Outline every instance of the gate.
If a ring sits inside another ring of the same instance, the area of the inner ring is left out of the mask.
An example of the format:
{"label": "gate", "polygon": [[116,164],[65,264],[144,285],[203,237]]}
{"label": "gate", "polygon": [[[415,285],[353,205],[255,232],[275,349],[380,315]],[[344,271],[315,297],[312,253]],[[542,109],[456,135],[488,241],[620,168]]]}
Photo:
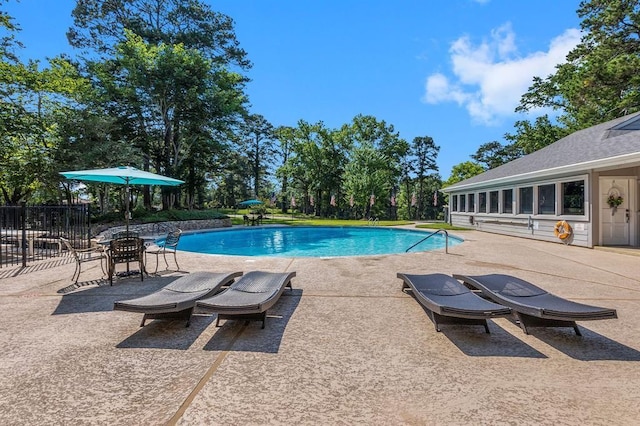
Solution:
{"label": "gate", "polygon": [[60,241],[60,236],[69,239],[75,247],[81,248],[90,246],[90,227],[89,204],[53,206],[44,205],[36,206],[28,206],[24,204],[18,206],[0,206],[0,268],[10,266],[21,266],[25,267],[30,263],[59,256],[62,252],[63,246]]}

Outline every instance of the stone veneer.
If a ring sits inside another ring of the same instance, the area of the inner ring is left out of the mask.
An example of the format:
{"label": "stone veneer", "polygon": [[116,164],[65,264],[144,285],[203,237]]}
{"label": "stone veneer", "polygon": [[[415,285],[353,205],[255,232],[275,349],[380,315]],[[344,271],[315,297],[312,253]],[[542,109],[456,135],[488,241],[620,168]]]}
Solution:
{"label": "stone veneer", "polygon": [[[225,218],[223,219],[189,220],[185,221],[172,221],[141,224],[131,224],[128,230],[138,232],[142,236],[162,236],[166,234],[171,230],[176,229],[181,229],[182,231],[208,229],[226,227],[232,227],[231,218]],[[126,226],[116,226],[102,231],[98,228],[93,229],[92,235],[95,235],[97,239],[104,238],[109,238],[112,233],[126,230]]]}

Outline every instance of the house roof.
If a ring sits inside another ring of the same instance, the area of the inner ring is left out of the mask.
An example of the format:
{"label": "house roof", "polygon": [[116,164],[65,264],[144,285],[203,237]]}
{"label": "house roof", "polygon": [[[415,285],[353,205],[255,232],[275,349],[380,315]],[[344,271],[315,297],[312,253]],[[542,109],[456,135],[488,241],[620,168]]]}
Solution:
{"label": "house roof", "polygon": [[567,173],[584,172],[597,167],[619,166],[640,161],[640,112],[638,112],[575,132],[542,149],[443,189],[446,192],[521,181],[552,176]]}

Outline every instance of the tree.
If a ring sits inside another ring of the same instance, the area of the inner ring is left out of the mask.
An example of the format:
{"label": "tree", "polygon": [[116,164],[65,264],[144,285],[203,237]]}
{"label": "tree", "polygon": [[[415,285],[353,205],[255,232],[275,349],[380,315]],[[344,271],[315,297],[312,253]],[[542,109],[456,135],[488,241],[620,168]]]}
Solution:
{"label": "tree", "polygon": [[503,145],[496,141],[483,144],[478,148],[475,154],[471,155],[472,159],[476,162],[484,166],[485,170],[493,169],[509,162],[521,156],[521,154],[517,143],[507,144],[509,145]]}
{"label": "tree", "polygon": [[280,178],[281,186],[281,208],[283,213],[287,213],[287,207],[286,196],[288,193],[288,187],[290,176],[287,166],[289,158],[292,154],[295,137],[295,130],[293,127],[281,126],[274,130],[275,138],[277,139],[279,148],[277,152],[280,155],[281,163],[276,171],[276,175]]}
{"label": "tree", "polygon": [[211,10],[209,5],[199,0],[78,0],[72,12],[74,23],[67,33],[67,37],[71,46],[110,57],[114,54],[116,47],[126,41],[125,30],[130,31],[147,43],[153,45],[182,45],[189,49],[198,50],[218,66],[234,65],[247,70],[251,65],[235,36],[233,19],[223,14]]}
{"label": "tree", "polygon": [[[206,173],[214,169],[231,136],[233,127],[237,128],[247,100],[243,92],[247,78],[231,69],[246,70],[250,64],[235,37],[232,20],[226,16],[212,11],[209,6],[198,0],[79,0],[73,11],[74,26],[66,33],[71,44],[92,56],[85,62],[86,70],[99,90],[102,103],[121,125],[120,134],[142,152],[141,168],[184,179],[186,183],[180,188],[163,188],[162,204],[164,209],[179,203],[178,192],[185,189],[187,206],[203,198]],[[151,195],[146,191],[144,197],[146,207],[151,207]]]}
{"label": "tree", "polygon": [[[349,160],[362,162],[349,168],[350,173],[354,173],[358,170],[366,170],[375,175],[368,179],[360,180],[350,175],[346,175],[351,182],[348,186],[344,195],[350,199],[352,195],[357,205],[365,207],[363,215],[367,216],[371,215],[369,198],[372,194],[377,200],[374,204],[373,209],[376,215],[381,214],[384,208],[391,208],[390,201],[392,194],[399,185],[402,178],[406,173],[406,158],[410,148],[408,143],[402,139],[392,125],[388,125],[384,120],[381,121],[372,116],[357,115],[349,125],[344,125],[340,131],[340,137],[346,141],[350,141],[345,145],[351,145],[355,148]],[[372,155],[371,150],[377,151],[378,155]],[[363,187],[363,183],[372,186],[368,188]],[[387,179],[386,183],[378,180],[382,178]],[[354,191],[364,191],[358,193]]]}
{"label": "tree", "polygon": [[[417,137],[413,139],[410,153],[414,160],[411,164],[411,170],[416,174],[417,192],[417,200],[416,219],[424,218],[425,208],[429,203],[427,202],[426,183],[429,171],[438,171],[437,162],[436,163],[440,147],[435,145],[435,143],[431,137],[426,136],[424,137]],[[439,187],[429,189],[428,195],[439,189]]]}
{"label": "tree", "polygon": [[449,178],[443,183],[443,187],[449,186],[480,174],[486,170],[479,164],[471,161],[467,161],[453,166]]}
{"label": "tree", "polygon": [[267,167],[272,161],[275,154],[274,141],[274,128],[262,115],[254,114],[246,117],[241,129],[241,146],[248,159],[253,177],[253,191],[255,197],[260,197],[261,179],[263,175],[268,173]]}
{"label": "tree", "polygon": [[[102,90],[111,110],[120,117],[128,136],[144,154],[142,168],[147,170],[150,164],[156,172],[170,176],[178,176],[184,179],[189,202],[192,204],[198,189],[204,186],[204,175],[213,164],[213,157],[220,146],[213,138],[214,134],[221,135],[244,110],[243,105],[246,100],[242,92],[242,77],[223,68],[217,67],[197,50],[186,48],[182,45],[150,45],[134,34],[126,31],[128,39],[117,47],[115,59],[92,65],[99,77],[97,81]],[[163,208],[168,208],[176,202],[175,188],[164,188],[162,200]],[[200,154],[211,153],[209,160]]]}
{"label": "tree", "polygon": [[[533,125],[528,121],[516,121],[515,126],[516,130],[515,134],[505,134],[505,138],[513,144],[503,147],[503,149],[512,151],[505,153],[503,159],[510,161],[522,155],[527,155],[555,142],[566,136],[570,133],[570,129],[551,123],[547,114],[536,119]],[[476,161],[483,162],[479,158],[473,157]]]}
{"label": "tree", "polygon": [[535,77],[533,84],[522,98],[517,111],[528,111],[534,108],[551,108],[560,112],[559,122],[571,132],[597,124],[640,109],[640,76],[637,71],[640,67],[640,3],[635,0],[585,0],[580,3],[577,13],[582,20],[581,25],[584,35],[580,43],[568,54],[566,62],[557,66],[555,73],[545,78]]}
{"label": "tree", "polygon": [[[353,149],[350,162],[346,165],[344,180],[344,186],[345,194],[354,199],[356,211],[361,213],[362,217],[372,217],[376,215],[384,209],[380,200],[382,195],[389,194],[392,189],[393,184],[393,180],[388,167],[389,158],[380,151],[376,149],[370,144],[364,144]],[[372,195],[374,200],[373,207],[370,203]]]}
{"label": "tree", "polygon": [[40,69],[39,61],[30,61],[25,64],[18,59],[15,50],[22,46],[16,39],[17,26],[8,14],[0,11],[0,87],[0,187],[5,204],[14,204],[30,200],[39,190],[44,201],[51,201],[47,186],[59,181],[59,176],[50,179],[54,172],[52,159],[60,142],[56,118],[68,114],[74,106],[74,99],[88,87],[86,80],[82,79],[73,65],[64,59],[55,58],[50,61],[49,68]]}

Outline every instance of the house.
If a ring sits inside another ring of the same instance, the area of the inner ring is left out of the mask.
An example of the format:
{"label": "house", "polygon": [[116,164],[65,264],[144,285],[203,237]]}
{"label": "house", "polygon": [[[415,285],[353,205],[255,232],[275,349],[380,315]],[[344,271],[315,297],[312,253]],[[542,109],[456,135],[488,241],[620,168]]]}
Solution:
{"label": "house", "polygon": [[634,113],[574,133],[538,151],[443,189],[449,196],[450,222],[454,225],[472,227],[482,231],[588,247],[599,246],[640,246],[640,113]]}

